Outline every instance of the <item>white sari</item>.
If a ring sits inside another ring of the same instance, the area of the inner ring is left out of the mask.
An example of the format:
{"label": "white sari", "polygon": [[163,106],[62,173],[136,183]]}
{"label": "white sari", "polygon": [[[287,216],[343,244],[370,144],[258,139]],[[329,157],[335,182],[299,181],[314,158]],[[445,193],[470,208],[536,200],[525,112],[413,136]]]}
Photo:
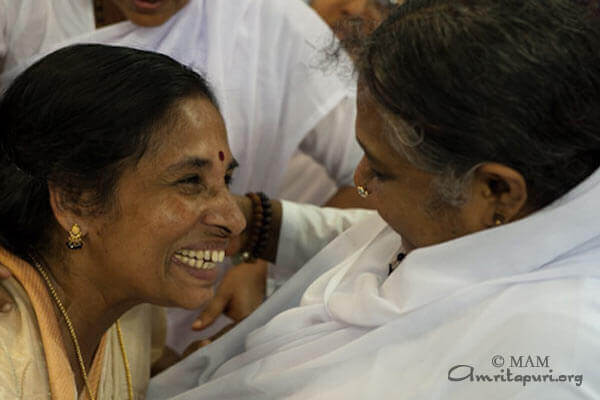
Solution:
{"label": "white sari", "polygon": [[400,237],[376,215],[360,222],[328,245],[262,307],[223,338],[195,354],[151,381],[149,399],[354,399],[387,398],[420,399],[543,399],[600,398],[600,171],[595,173],[580,185],[549,206],[522,220],[410,253],[389,277],[388,264],[398,251]]}

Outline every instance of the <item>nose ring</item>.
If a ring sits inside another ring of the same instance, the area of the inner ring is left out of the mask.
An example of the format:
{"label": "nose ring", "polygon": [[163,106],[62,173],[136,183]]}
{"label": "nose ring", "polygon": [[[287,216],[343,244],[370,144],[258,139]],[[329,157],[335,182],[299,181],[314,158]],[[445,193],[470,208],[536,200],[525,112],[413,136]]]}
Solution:
{"label": "nose ring", "polygon": [[368,197],[370,193],[369,193],[367,189],[361,185],[360,185],[356,187],[358,194],[360,197],[364,198]]}

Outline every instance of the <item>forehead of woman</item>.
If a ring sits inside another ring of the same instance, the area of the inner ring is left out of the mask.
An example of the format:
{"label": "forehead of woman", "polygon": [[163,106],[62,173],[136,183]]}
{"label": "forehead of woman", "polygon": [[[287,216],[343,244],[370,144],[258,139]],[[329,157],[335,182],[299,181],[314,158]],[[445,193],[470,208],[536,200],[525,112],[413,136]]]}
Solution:
{"label": "forehead of woman", "polygon": [[173,159],[197,156],[201,156],[211,160],[225,162],[225,154],[230,155],[225,125],[221,115],[215,106],[208,99],[197,96],[192,96],[178,100],[172,105],[160,124],[153,129],[144,158],[166,157]]}

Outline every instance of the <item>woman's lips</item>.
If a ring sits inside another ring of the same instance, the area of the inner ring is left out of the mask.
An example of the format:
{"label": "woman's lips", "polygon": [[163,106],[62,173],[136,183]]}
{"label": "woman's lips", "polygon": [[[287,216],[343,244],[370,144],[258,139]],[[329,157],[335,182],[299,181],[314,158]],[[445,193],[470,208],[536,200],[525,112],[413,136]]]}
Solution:
{"label": "woman's lips", "polygon": [[164,1],[162,0],[134,0],[134,4],[136,8],[140,11],[144,11],[148,12],[149,11],[153,11],[157,9],[162,5]]}
{"label": "woman's lips", "polygon": [[200,261],[193,262],[176,254],[172,259],[172,262],[181,267],[186,272],[193,277],[197,279],[211,283],[215,282],[218,276],[218,270],[216,267],[221,263],[216,263],[205,261]]}
{"label": "woman's lips", "polygon": [[183,264],[180,264],[187,273],[197,279],[210,283],[214,283],[218,276],[218,271],[216,268],[210,269],[201,269],[193,268]]}
{"label": "woman's lips", "polygon": [[218,273],[217,266],[221,264],[224,260],[224,250],[203,250],[181,249],[175,253],[172,257],[173,262],[179,265],[185,269],[187,273],[198,279],[211,282],[216,280]]}

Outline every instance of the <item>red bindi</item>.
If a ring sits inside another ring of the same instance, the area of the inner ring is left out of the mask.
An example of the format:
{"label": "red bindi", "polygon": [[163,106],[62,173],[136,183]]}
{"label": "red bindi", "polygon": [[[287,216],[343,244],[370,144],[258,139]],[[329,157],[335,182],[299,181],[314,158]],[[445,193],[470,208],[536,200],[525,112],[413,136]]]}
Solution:
{"label": "red bindi", "polygon": [[224,153],[223,151],[219,151],[219,153],[218,153],[220,161],[224,161]]}

